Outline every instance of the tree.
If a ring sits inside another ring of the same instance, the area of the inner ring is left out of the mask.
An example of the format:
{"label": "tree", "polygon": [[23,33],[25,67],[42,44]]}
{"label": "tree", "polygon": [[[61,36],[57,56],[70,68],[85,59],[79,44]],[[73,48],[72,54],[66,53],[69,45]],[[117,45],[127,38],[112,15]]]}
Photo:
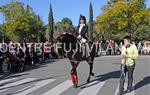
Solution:
{"label": "tree", "polygon": [[3,32],[4,31],[4,27],[3,24],[0,24],[0,32]]}
{"label": "tree", "polygon": [[[54,23],[53,29],[54,27],[53,37],[53,41],[56,37],[57,39],[57,36],[64,32],[69,32],[74,33],[75,31],[75,29],[72,23],[71,19],[70,19],[66,17],[65,16],[62,20],[56,23]],[[47,27],[45,35],[46,39],[49,39],[49,34],[48,27],[50,26],[46,25],[45,24],[46,29]]]}
{"label": "tree", "polygon": [[3,24],[0,24],[0,42],[2,42],[4,37],[4,31],[3,26],[4,28]]}
{"label": "tree", "polygon": [[49,21],[48,24],[48,31],[50,35],[49,38],[50,36],[49,40],[51,41],[52,44],[53,42],[54,36],[53,38],[54,30],[54,20],[53,16],[52,5],[50,3],[50,10],[48,20]]}
{"label": "tree", "polygon": [[45,42],[46,38],[45,37],[45,31],[46,29],[43,25],[43,23],[39,15],[37,17],[38,26],[38,30],[37,28],[38,32],[37,41],[39,42],[43,41],[41,42]]}
{"label": "tree", "polygon": [[72,23],[71,19],[70,19],[66,17],[64,18],[59,22],[58,21],[55,25],[55,31],[54,35],[56,36],[63,32],[71,32],[71,33],[75,32],[75,29]]}
{"label": "tree", "polygon": [[19,14],[23,13],[24,8],[23,7],[23,3],[16,1],[18,2],[14,2],[13,0],[11,1],[5,5],[1,6],[0,11],[1,12],[5,15],[5,20],[7,21],[15,19]]}
{"label": "tree", "polygon": [[90,2],[89,17],[89,39],[92,40],[92,36],[94,31],[93,30],[93,12],[92,3]]}
{"label": "tree", "polygon": [[61,22],[63,28],[63,32],[74,32],[74,27],[73,27],[71,19],[65,17],[65,18],[62,19]]}
{"label": "tree", "polygon": [[[145,7],[144,0],[130,0],[130,2],[125,2],[122,0],[109,0],[107,4],[103,7],[102,8],[103,12],[101,15],[97,16],[96,22],[95,31],[99,32],[103,38],[105,35],[105,39],[112,38],[117,39],[115,40],[120,40],[126,35],[131,35],[131,36],[133,40],[137,39],[148,39],[148,37],[150,38],[148,31],[150,32],[150,11]],[[145,31],[148,35],[144,38],[144,36],[142,36],[143,38],[141,38],[136,34],[141,33],[138,35],[143,35],[143,31]],[[148,26],[147,29],[145,28],[144,27],[144,26]]]}
{"label": "tree", "polygon": [[20,2],[16,2],[12,1],[7,4],[1,7],[3,8],[0,10],[4,13],[6,20],[5,24],[4,22],[4,27],[6,31],[6,35],[12,40],[20,42],[24,40],[29,41],[27,42],[32,41],[37,41],[37,39],[39,32],[38,34],[40,28],[38,27],[42,26],[43,23],[42,22],[39,18],[38,15],[35,14],[30,6],[28,4],[24,9],[23,5],[24,4]]}

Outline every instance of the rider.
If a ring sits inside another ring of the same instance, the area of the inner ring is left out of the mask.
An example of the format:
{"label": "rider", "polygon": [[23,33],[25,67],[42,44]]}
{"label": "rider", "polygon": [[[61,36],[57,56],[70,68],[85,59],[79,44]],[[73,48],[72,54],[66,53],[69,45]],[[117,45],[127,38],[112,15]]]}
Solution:
{"label": "rider", "polygon": [[90,55],[88,42],[87,44],[87,37],[85,36],[88,31],[88,26],[86,24],[86,20],[85,16],[80,15],[79,22],[79,24],[77,28],[77,37],[81,43],[82,45],[82,43],[85,44],[86,48],[86,57],[89,57]]}

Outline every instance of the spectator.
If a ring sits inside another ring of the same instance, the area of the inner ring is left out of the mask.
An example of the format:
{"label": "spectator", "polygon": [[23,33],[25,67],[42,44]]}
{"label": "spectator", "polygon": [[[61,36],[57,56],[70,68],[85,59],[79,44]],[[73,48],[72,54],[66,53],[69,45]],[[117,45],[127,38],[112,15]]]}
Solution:
{"label": "spectator", "polygon": [[0,73],[3,72],[2,65],[3,65],[4,57],[3,51],[2,53],[0,50]]}

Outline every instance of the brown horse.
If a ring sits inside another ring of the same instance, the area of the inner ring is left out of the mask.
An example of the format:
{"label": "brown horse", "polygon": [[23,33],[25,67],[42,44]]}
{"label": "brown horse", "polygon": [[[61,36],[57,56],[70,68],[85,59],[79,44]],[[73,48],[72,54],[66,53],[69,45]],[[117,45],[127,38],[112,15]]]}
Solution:
{"label": "brown horse", "polygon": [[57,43],[56,43],[58,47],[57,48],[58,50],[57,51],[63,50],[62,51],[64,52],[62,53],[61,51],[61,54],[66,54],[70,62],[72,67],[71,72],[71,79],[74,85],[74,87],[77,87],[78,83],[78,78],[76,69],[78,65],[81,61],[85,61],[89,64],[90,68],[89,77],[88,75],[87,82],[90,82],[91,76],[95,76],[94,75],[93,71],[92,73],[93,69],[93,63],[95,55],[95,45],[91,43],[89,43],[90,51],[90,56],[88,57],[87,58],[85,53],[84,55],[86,56],[83,56],[84,49],[80,47],[84,46],[80,44],[77,38],[78,37],[76,37],[70,33],[63,33],[57,37]]}

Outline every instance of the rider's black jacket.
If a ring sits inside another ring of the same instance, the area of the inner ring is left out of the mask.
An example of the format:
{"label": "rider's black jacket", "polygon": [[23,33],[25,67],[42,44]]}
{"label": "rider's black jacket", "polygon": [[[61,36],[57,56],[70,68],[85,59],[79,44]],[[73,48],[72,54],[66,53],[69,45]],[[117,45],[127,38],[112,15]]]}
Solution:
{"label": "rider's black jacket", "polygon": [[84,28],[81,29],[81,31],[79,35],[79,30],[80,26],[77,27],[76,36],[80,35],[84,38],[87,39],[86,34],[88,31],[88,26],[86,25],[82,27]]}

